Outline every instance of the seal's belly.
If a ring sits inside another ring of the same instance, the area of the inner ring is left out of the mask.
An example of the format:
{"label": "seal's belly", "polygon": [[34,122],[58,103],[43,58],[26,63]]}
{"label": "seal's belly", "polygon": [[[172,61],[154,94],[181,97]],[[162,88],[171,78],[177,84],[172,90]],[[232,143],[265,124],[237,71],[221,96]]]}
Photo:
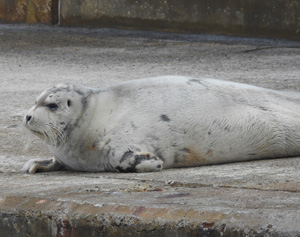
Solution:
{"label": "seal's belly", "polygon": [[[294,125],[300,119],[292,114],[278,113],[271,113],[262,109],[245,106],[237,106],[228,110],[218,111],[218,114],[213,112],[204,115],[196,112],[180,116],[180,111],[169,111],[164,108],[164,114],[159,113],[149,119],[132,120],[128,123],[123,124],[122,134],[127,134],[123,138],[123,143],[136,144],[146,150],[156,155],[164,161],[164,168],[177,167],[187,167],[212,164],[216,164],[241,161],[258,159],[296,156],[300,154],[300,147],[297,143],[285,142],[288,140],[299,140],[300,135],[300,131],[280,121],[291,121]],[[187,112],[184,108],[181,112]],[[157,121],[153,124],[151,121]],[[119,136],[118,139],[122,140]]]}

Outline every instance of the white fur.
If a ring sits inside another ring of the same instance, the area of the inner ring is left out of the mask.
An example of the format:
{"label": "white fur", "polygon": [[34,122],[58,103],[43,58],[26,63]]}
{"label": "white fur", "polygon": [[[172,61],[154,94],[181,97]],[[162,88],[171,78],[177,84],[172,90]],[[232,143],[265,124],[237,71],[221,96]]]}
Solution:
{"label": "white fur", "polygon": [[[120,164],[123,154],[129,149],[136,151],[143,150],[152,153],[162,159],[164,168],[193,166],[269,158],[299,156],[300,152],[300,97],[286,95],[280,92],[239,83],[209,79],[194,79],[186,77],[165,76],[167,77],[151,78],[131,81],[103,89],[93,89],[72,85],[61,85],[57,88],[71,88],[71,92],[67,93],[60,91],[54,94],[49,89],[39,97],[37,105],[32,108],[29,113],[39,122],[25,125],[31,130],[44,129],[42,124],[46,124],[52,121],[58,125],[62,121],[73,126],[71,133],[67,134],[64,143],[56,143],[50,140],[49,145],[50,151],[62,165],[72,170],[96,172],[101,171],[114,171]],[[51,98],[60,101],[65,101],[71,94],[73,107],[62,107],[60,111],[53,112],[42,106],[41,101],[51,100],[48,93],[53,94]],[[157,171],[151,168],[153,161],[141,163],[137,168],[142,171]],[[81,95],[72,92],[72,90],[81,90]],[[82,103],[82,98],[86,98],[86,104]]]}

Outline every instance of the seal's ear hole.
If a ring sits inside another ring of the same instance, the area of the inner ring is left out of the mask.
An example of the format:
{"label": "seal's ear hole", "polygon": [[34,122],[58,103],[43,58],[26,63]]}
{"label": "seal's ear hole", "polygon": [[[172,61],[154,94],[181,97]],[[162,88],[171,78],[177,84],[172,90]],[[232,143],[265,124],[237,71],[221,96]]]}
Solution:
{"label": "seal's ear hole", "polygon": [[72,106],[71,105],[71,100],[68,100],[67,103],[68,107]]}

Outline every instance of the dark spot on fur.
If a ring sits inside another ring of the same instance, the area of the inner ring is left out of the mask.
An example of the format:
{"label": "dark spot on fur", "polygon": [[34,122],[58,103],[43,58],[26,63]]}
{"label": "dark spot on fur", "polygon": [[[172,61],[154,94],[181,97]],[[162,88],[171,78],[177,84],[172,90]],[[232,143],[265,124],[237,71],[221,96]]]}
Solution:
{"label": "dark spot on fur", "polygon": [[140,164],[143,160],[149,160],[150,156],[150,155],[148,152],[147,154],[135,155],[135,162],[136,164]]}
{"label": "dark spot on fur", "polygon": [[[123,168],[119,166],[116,167],[117,170],[121,172],[136,172],[136,166],[142,162],[144,160],[148,160],[149,158],[148,154],[144,155],[136,155],[135,158],[134,163],[130,164],[130,167]],[[129,151],[125,152],[121,159],[120,163],[124,162],[125,160],[131,156],[132,156],[133,152],[132,151]]]}
{"label": "dark spot on fur", "polygon": [[129,150],[125,152],[122,157],[120,161],[120,163],[124,162],[127,158],[131,157],[133,153],[133,151]]}
{"label": "dark spot on fur", "polygon": [[170,120],[168,116],[164,114],[160,116],[161,120],[167,122],[171,121]]}
{"label": "dark spot on fur", "polygon": [[67,103],[68,107],[72,106],[71,105],[71,100],[68,100]]}

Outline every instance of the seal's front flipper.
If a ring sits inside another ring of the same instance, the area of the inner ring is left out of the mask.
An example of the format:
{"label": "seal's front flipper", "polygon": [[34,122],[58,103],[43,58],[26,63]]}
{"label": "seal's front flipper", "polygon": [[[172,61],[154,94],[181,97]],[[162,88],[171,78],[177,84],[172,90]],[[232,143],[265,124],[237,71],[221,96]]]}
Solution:
{"label": "seal's front flipper", "polygon": [[116,168],[118,171],[123,172],[157,172],[162,170],[163,166],[163,161],[159,158],[152,154],[148,152],[135,152],[128,150],[130,151],[125,152],[121,159],[119,164]]}
{"label": "seal's front flipper", "polygon": [[32,159],[27,162],[23,167],[22,170],[23,172],[27,172],[31,174],[33,174],[37,172],[43,172],[56,171],[61,169],[62,167],[62,165],[54,158],[50,159],[46,159],[48,160],[42,159]]}

